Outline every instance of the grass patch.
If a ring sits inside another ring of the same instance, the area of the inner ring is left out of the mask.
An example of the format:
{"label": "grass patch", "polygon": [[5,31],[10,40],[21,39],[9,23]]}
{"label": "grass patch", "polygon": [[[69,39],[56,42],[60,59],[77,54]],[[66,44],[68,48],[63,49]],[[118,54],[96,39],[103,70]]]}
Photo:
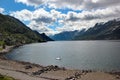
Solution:
{"label": "grass patch", "polygon": [[4,49],[0,47],[0,51],[2,51]]}
{"label": "grass patch", "polygon": [[4,43],[4,41],[0,41],[0,45],[1,47]]}
{"label": "grass patch", "polygon": [[1,52],[4,48],[5,50],[6,45],[5,47],[5,42],[4,41],[0,41],[0,50]]}
{"label": "grass patch", "polygon": [[7,76],[0,75],[0,80],[16,80],[14,78]]}

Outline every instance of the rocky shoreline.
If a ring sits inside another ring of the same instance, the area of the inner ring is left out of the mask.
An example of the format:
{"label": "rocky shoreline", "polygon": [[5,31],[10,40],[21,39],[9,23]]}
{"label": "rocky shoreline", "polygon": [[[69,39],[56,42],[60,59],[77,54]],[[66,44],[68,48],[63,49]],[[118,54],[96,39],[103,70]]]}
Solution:
{"label": "rocky shoreline", "polygon": [[58,67],[60,66],[54,65],[44,66],[28,62],[19,61],[11,60],[5,58],[4,55],[5,54],[15,48],[17,46],[7,46],[6,50],[1,51],[0,54],[0,74],[10,76],[16,79],[21,80],[120,80],[120,72],[113,71],[111,72],[103,72],[99,71],[85,70],[77,70],[67,69],[63,67]]}

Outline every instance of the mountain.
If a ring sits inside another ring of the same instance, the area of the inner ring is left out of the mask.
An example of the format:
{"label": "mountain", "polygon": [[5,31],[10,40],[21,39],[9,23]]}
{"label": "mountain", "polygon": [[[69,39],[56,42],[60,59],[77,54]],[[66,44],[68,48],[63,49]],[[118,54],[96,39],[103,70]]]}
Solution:
{"label": "mountain", "polygon": [[57,40],[72,40],[74,38],[74,34],[75,36],[78,32],[78,30],[74,30],[76,31],[67,31],[56,34],[52,36],[50,36],[52,39]]}
{"label": "mountain", "polygon": [[116,40],[120,39],[120,18],[112,20],[111,20],[107,22],[96,23],[95,25],[87,30],[85,29],[83,29],[79,31],[78,30],[72,31],[67,31],[56,34],[52,36],[50,36],[52,39],[57,40]]}
{"label": "mountain", "polygon": [[115,20],[111,20],[105,23],[97,23],[93,26],[95,27],[90,28],[82,34],[79,34],[74,37],[75,40],[115,40],[120,39],[120,19],[113,19]]}
{"label": "mountain", "polygon": [[4,41],[6,43],[4,44],[10,45],[14,45],[23,44],[35,42],[44,42],[48,40],[44,39],[42,38],[44,37],[40,37],[39,34],[40,33],[37,33],[32,30],[28,27],[22,23],[22,22],[15,18],[7,15],[4,15],[0,14],[0,41]]}
{"label": "mountain", "polygon": [[70,31],[66,31],[56,34],[52,36],[50,36],[52,39],[57,40],[73,40],[75,36],[77,36],[79,34],[83,34],[85,31],[85,29],[81,29],[83,30],[78,31],[80,30]]}
{"label": "mountain", "polygon": [[45,40],[43,41],[55,41],[49,37],[44,33],[40,34],[39,32],[35,31],[34,32],[41,38]]}

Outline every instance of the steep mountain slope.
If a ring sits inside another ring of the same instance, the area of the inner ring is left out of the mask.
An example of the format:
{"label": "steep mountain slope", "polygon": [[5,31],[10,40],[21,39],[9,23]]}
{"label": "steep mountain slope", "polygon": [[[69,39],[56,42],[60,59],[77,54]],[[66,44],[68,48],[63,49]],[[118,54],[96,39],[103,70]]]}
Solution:
{"label": "steep mountain slope", "polygon": [[20,21],[17,19],[13,17],[6,15],[4,15],[0,14],[0,40],[4,41],[7,45],[13,45],[22,44],[36,42],[40,42],[47,41],[45,40],[39,36],[37,35],[39,34],[37,34],[25,25]]}
{"label": "steep mountain slope", "polygon": [[95,26],[91,28],[90,28],[85,32],[82,34],[80,34],[76,35],[74,39],[77,40],[115,40],[120,39],[120,20],[118,19],[113,19],[115,20],[111,20],[105,23],[99,23],[95,24]]}
{"label": "steep mountain slope", "polygon": [[45,40],[43,41],[54,41],[54,40],[47,36],[46,35],[45,33],[40,34],[39,32],[35,31],[34,32],[41,38]]}

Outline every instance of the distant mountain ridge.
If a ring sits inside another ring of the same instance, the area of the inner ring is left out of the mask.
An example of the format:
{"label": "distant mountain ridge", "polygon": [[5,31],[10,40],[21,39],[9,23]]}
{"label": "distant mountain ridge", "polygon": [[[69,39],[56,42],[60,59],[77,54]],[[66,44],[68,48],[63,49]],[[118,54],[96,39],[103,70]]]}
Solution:
{"label": "distant mountain ridge", "polygon": [[73,40],[75,36],[78,36],[76,35],[81,34],[85,32],[85,29],[81,29],[83,30],[78,31],[80,30],[70,31],[65,31],[58,34],[56,34],[52,36],[50,36],[52,39],[57,40]]}
{"label": "distant mountain ridge", "polygon": [[[41,35],[43,34],[36,33],[20,21],[17,19],[8,15],[4,15],[0,14],[0,41],[4,41],[7,45],[10,45],[23,44],[35,42],[44,42],[49,40],[47,39],[46,38]],[[40,34],[41,36],[42,37],[39,36]]]}
{"label": "distant mountain ridge", "polygon": [[79,31],[75,30],[77,31],[72,31],[62,32],[58,34],[55,34],[55,35],[50,38],[52,38],[56,40],[116,40],[120,39],[120,18],[112,20],[111,20],[107,22],[103,23],[105,22],[97,23],[93,26],[95,27],[92,27],[87,30],[83,29]]}
{"label": "distant mountain ridge", "polygon": [[67,31],[57,34],[53,35],[55,36],[50,36],[52,39],[57,40],[71,40],[75,37],[72,35],[76,35],[77,32],[78,34],[78,30],[74,30],[76,31]]}
{"label": "distant mountain ridge", "polygon": [[111,20],[105,23],[96,23],[94,27],[90,28],[85,32],[83,34],[79,34],[73,38],[76,40],[116,40],[120,39],[120,20],[118,19],[113,19],[115,20]]}

